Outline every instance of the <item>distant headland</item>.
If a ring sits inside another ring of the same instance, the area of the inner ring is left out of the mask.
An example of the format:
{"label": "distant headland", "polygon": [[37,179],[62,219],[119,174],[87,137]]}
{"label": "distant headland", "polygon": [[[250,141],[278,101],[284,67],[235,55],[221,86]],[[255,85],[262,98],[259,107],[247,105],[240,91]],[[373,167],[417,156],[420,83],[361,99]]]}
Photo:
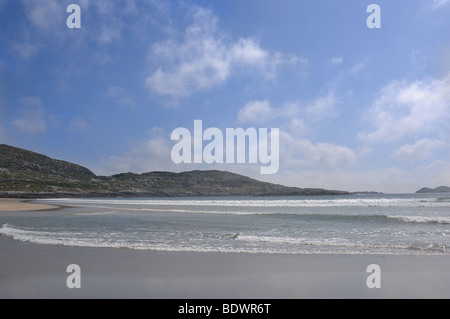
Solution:
{"label": "distant headland", "polygon": [[424,194],[441,193],[450,193],[450,187],[446,186],[441,186],[434,189],[428,188],[423,188],[416,192],[418,194]]}

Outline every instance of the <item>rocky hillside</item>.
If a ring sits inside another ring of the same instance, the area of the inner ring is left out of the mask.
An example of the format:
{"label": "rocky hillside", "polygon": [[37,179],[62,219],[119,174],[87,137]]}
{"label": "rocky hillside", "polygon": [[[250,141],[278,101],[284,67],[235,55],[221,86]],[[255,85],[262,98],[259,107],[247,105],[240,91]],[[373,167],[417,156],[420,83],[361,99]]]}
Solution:
{"label": "rocky hillside", "polygon": [[313,195],[340,195],[349,193],[338,191],[331,191],[320,189],[306,189],[294,188],[262,182],[240,175],[228,172],[218,171],[196,171],[180,173],[156,172],[141,174],[125,173],[112,176],[97,176],[90,170],[81,166],[67,162],[53,159],[33,152],[5,145],[0,145],[0,197],[42,198],[55,197],[172,197],[203,196],[290,196]]}
{"label": "rocky hillside", "polygon": [[46,156],[29,151],[5,145],[0,145],[0,192],[10,191],[11,192],[48,192],[71,191],[77,191],[88,188],[92,184],[92,180],[96,178],[95,174],[89,170],[81,166],[66,162],[52,159]]}

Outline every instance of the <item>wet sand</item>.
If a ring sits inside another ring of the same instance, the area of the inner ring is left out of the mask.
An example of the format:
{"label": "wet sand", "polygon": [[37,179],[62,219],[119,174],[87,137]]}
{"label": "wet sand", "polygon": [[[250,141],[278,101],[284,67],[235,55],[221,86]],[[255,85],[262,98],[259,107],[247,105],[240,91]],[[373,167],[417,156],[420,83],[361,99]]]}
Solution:
{"label": "wet sand", "polygon": [[56,206],[48,205],[31,203],[23,200],[9,199],[0,199],[0,212],[13,212],[34,211],[38,211],[55,209],[59,208]]}

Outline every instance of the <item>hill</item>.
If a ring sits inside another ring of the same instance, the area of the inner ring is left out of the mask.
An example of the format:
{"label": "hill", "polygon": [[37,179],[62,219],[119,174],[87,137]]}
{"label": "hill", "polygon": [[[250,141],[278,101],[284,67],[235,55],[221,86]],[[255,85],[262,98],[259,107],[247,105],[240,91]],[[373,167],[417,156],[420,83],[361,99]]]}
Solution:
{"label": "hill", "polygon": [[450,187],[445,186],[441,186],[434,189],[427,188],[423,188],[415,193],[419,194],[423,194],[438,193],[450,193]]}
{"label": "hill", "polygon": [[339,195],[348,194],[347,192],[318,189],[306,189],[289,187],[258,181],[245,176],[223,171],[196,171],[179,173],[163,172],[155,172],[140,174],[126,173],[110,176],[97,176],[90,170],[81,166],[64,161],[56,160],[40,154],[6,145],[0,145],[0,197],[34,198],[67,197],[179,197],[202,196],[270,196]]}

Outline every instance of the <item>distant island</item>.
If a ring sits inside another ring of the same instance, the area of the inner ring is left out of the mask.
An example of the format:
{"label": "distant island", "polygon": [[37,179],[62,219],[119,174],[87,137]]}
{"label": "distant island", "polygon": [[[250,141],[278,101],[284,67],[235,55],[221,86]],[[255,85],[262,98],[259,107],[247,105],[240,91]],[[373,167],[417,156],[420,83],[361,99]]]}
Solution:
{"label": "distant island", "polygon": [[211,196],[308,196],[331,195],[349,195],[349,192],[311,188],[302,188],[290,187],[258,181],[248,177],[233,173],[222,171],[196,171],[179,173],[165,172],[153,172],[141,174],[125,173],[109,176],[98,176],[85,167],[64,161],[54,159],[37,153],[6,145],[0,145],[0,197],[7,198],[92,198],[125,197],[188,197]]}
{"label": "distant island", "polygon": [[450,193],[450,187],[445,186],[441,186],[434,189],[428,188],[423,188],[415,193],[419,194],[425,194],[442,193]]}

